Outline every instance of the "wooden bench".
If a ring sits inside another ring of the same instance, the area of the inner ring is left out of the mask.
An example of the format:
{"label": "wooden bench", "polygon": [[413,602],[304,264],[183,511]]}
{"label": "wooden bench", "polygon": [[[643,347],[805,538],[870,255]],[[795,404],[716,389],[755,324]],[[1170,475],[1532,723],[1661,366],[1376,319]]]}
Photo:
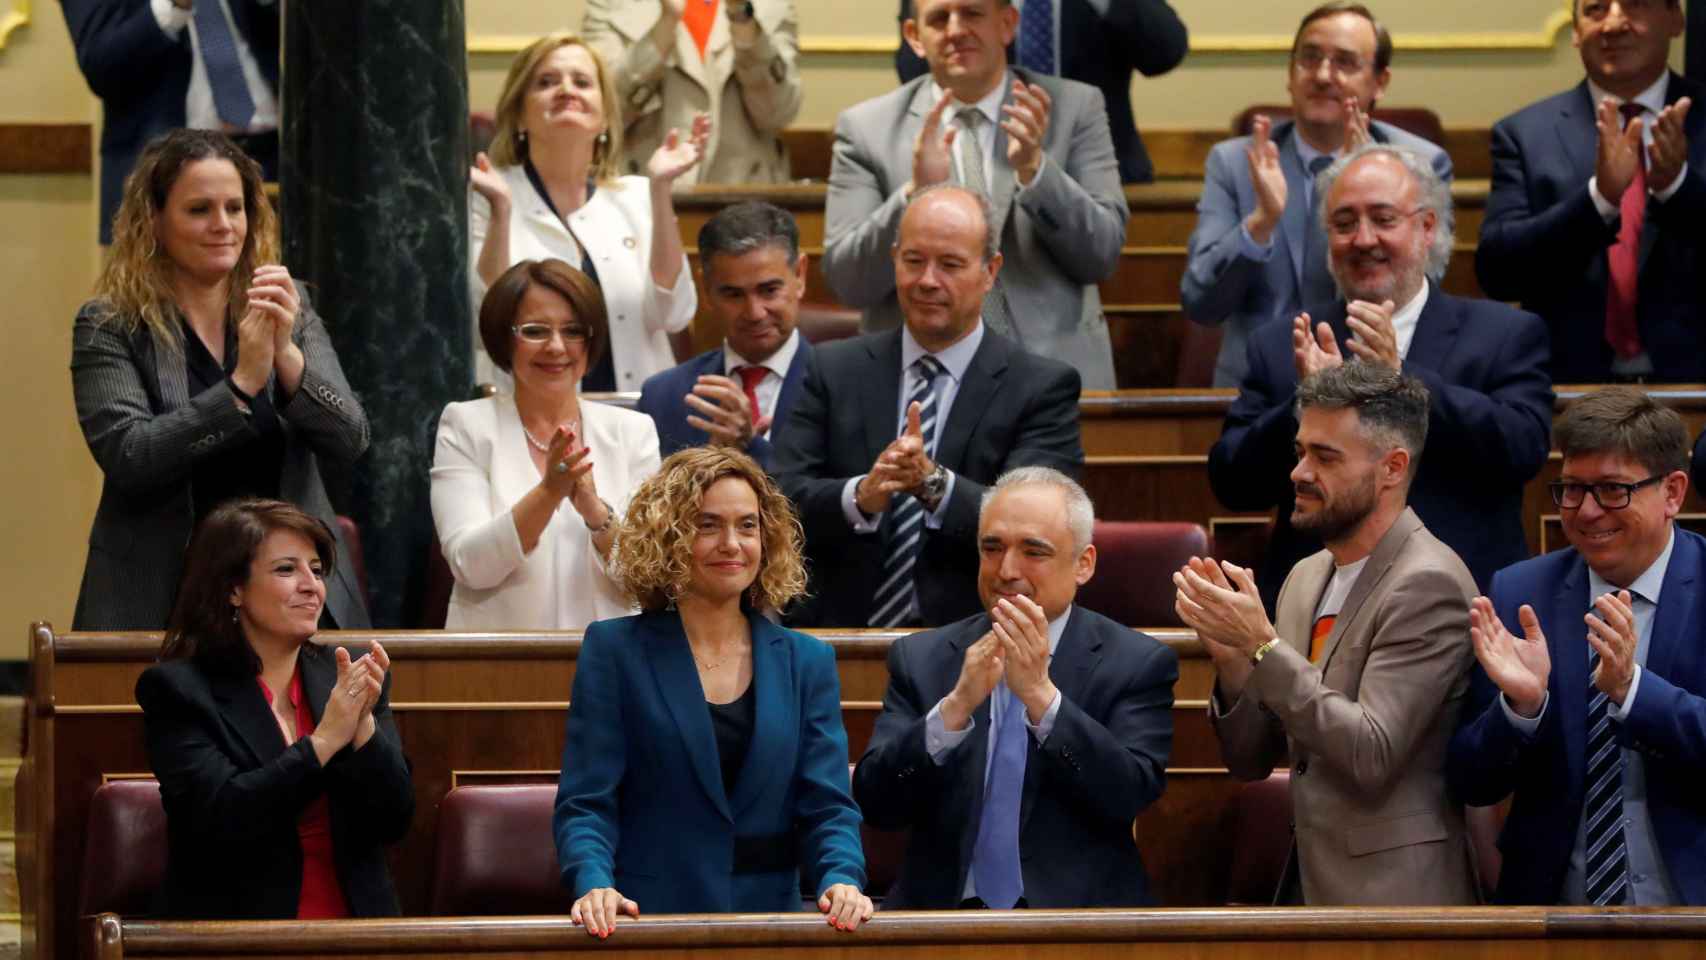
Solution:
{"label": "wooden bench", "polygon": [[836,932],[810,913],[763,916],[663,916],[621,921],[609,940],[595,940],[563,918],[163,923],[120,919],[110,914],[91,919],[84,929],[96,960],[267,956],[279,960],[337,955],[426,958],[542,958],[601,955],[693,957],[708,960],[762,956],[801,958],[871,957],[886,960],[1099,960],[1120,957],[1167,960],[1406,960],[1419,957],[1503,958],[1514,960],[1595,960],[1610,956],[1635,960],[1694,956],[1706,934],[1706,912],[1684,908],[1637,912],[1567,908],[1344,909],[1246,909],[880,913],[868,926],[852,934]]}

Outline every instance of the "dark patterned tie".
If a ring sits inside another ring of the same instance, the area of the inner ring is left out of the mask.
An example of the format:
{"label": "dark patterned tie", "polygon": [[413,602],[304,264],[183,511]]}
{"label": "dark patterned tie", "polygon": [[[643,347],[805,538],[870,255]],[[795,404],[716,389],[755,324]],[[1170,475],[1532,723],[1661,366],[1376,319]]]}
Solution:
{"label": "dark patterned tie", "polygon": [[[882,520],[881,531],[885,559],[880,584],[874,595],[872,612],[868,620],[870,627],[884,628],[918,623],[919,613],[913,574],[924,529],[924,507],[915,497],[902,494],[895,496]],[[925,354],[911,365],[916,379],[908,397],[907,408],[914,402],[920,403],[921,434],[926,454],[934,454],[937,414],[936,379],[944,370],[937,358]],[[905,432],[906,420],[903,409],[899,432]]]}
{"label": "dark patterned tie", "polygon": [[1055,29],[1053,0],[1025,0],[1022,8],[1018,39],[1018,60],[1020,65],[1039,73],[1051,75],[1057,73],[1055,58]]}
{"label": "dark patterned tie", "polygon": [[1587,725],[1586,822],[1584,884],[1587,902],[1594,905],[1615,905],[1626,903],[1628,888],[1628,863],[1624,829],[1622,775],[1622,753],[1609,711],[1609,697],[1592,684],[1592,676],[1600,661],[1598,651],[1590,645],[1588,664],[1589,676]]}
{"label": "dark patterned tie", "polygon": [[1306,227],[1303,233],[1303,273],[1302,305],[1306,308],[1331,303],[1338,297],[1327,264],[1327,241],[1320,222],[1315,183],[1317,177],[1333,163],[1333,157],[1317,156],[1309,162],[1309,183],[1304,196],[1309,206]]}
{"label": "dark patterned tie", "polygon": [[223,3],[218,0],[198,0],[192,9],[197,41],[216,109],[221,120],[240,130],[247,129],[252,122],[255,107],[238,59],[235,39]]}

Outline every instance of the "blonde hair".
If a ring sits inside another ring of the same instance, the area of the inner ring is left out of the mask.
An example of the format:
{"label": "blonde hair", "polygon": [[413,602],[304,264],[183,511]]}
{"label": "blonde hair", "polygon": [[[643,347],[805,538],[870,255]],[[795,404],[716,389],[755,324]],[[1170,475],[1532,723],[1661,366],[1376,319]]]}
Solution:
{"label": "blonde hair", "polygon": [[200,160],[217,159],[232,163],[242,181],[247,226],[242,251],[227,278],[227,321],[234,324],[247,308],[247,287],[257,265],[279,261],[277,218],[265,193],[261,167],[224,134],[216,131],[173,129],[150,142],[127,178],[112,230],[113,244],[93,291],[101,309],[100,322],[116,324],[127,332],[145,328],[156,343],[175,351],[182,351],[180,312],[173,289],[174,264],[158,241],[157,227],[171,190],[187,166]]}
{"label": "blonde hair", "polygon": [[757,496],[762,554],[752,600],[755,608],[780,610],[805,592],[805,573],[802,558],[804,534],[793,507],[772,480],[748,455],[728,448],[709,446],[682,449],[664,460],[658,471],[638,487],[614,536],[609,560],[616,583],[645,611],[661,610],[677,598],[690,577],[691,549],[705,492],[718,481],[731,476],[746,481]]}
{"label": "blonde hair", "polygon": [[596,182],[601,185],[613,184],[620,175],[623,123],[618,96],[611,73],[600,55],[578,35],[567,31],[556,31],[543,36],[517,54],[506,76],[495,110],[493,139],[487,153],[495,166],[517,166],[528,156],[528,147],[521,125],[523,103],[535,73],[546,57],[561,47],[578,46],[586,50],[595,67],[606,123],[604,142],[594,144],[592,170]]}

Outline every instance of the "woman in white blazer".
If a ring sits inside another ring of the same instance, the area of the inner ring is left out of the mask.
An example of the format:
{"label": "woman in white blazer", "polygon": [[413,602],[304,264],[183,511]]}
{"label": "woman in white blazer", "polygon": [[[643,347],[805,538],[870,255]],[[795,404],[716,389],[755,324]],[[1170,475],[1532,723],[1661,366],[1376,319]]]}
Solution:
{"label": "woman in white blazer", "polygon": [[595,620],[626,615],[634,609],[611,579],[605,565],[615,522],[637,485],[659,468],[659,441],[649,416],[579,397],[579,380],[605,349],[610,333],[598,289],[585,275],[559,260],[521,261],[498,277],[485,297],[478,323],[482,342],[498,368],[513,375],[514,392],[446,406],[440,422],[431,477],[431,504],[440,545],[455,579],[445,626],[454,630],[579,629]]}
{"label": "woman in white blazer", "polygon": [[[644,176],[619,176],[622,124],[620,107],[610,73],[594,51],[575,35],[558,31],[524,48],[511,65],[496,109],[495,132],[489,155],[481,153],[470,173],[470,291],[476,314],[488,286],[512,264],[529,259],[558,258],[590,275],[600,288],[609,316],[609,343],[602,364],[594,364],[582,386],[588,391],[638,390],[647,377],[676,363],[667,335],[687,328],[697,307],[694,283],[680,239],[670,192],[676,180],[699,163],[710,128],[708,117],[697,117],[687,138],[672,130],[651,156]],[[508,382],[483,351],[476,351],[476,376],[507,390]]]}

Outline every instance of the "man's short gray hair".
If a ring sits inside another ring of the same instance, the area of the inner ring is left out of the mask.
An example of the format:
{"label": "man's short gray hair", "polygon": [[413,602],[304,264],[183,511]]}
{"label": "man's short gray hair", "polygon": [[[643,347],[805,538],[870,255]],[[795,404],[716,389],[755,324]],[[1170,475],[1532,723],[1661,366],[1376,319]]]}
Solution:
{"label": "man's short gray hair", "polygon": [[1094,509],[1091,499],[1083,487],[1071,477],[1056,469],[1043,466],[1021,466],[1001,474],[994,484],[986,488],[980,504],[979,516],[980,526],[984,514],[995,495],[1002,490],[1023,486],[1045,486],[1060,490],[1064,499],[1069,530],[1073,539],[1074,555],[1080,553],[1091,543],[1094,526]]}
{"label": "man's short gray hair", "polygon": [[935,193],[950,192],[962,194],[974,200],[982,218],[984,226],[984,233],[982,245],[982,261],[987,264],[992,261],[999,251],[998,238],[995,233],[993,209],[988,198],[980,192],[972,190],[962,185],[944,181],[915,190],[907,201],[905,209],[909,209],[923,198]]}
{"label": "man's short gray hair", "polygon": [[1430,163],[1412,149],[1371,141],[1339,158],[1318,176],[1313,195],[1319,199],[1318,220],[1324,232],[1330,232],[1331,211],[1325,200],[1344,171],[1359,160],[1372,155],[1384,155],[1392,158],[1404,167],[1418,186],[1418,209],[1432,210],[1436,216],[1436,226],[1432,244],[1426,252],[1424,274],[1436,283],[1440,282],[1446,272],[1454,245],[1454,211],[1449,185],[1435,173]]}
{"label": "man's short gray hair", "polygon": [[740,256],[764,247],[773,247],[784,252],[790,269],[796,265],[800,253],[798,225],[792,215],[776,205],[762,201],[743,201],[724,207],[705,222],[697,233],[701,263],[708,267],[715,256]]}

